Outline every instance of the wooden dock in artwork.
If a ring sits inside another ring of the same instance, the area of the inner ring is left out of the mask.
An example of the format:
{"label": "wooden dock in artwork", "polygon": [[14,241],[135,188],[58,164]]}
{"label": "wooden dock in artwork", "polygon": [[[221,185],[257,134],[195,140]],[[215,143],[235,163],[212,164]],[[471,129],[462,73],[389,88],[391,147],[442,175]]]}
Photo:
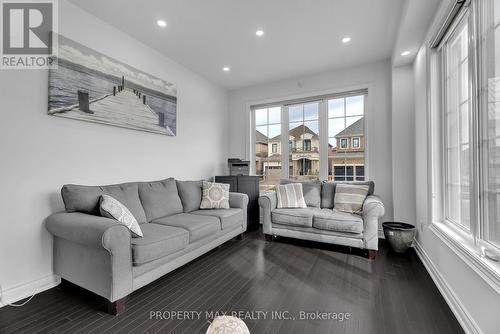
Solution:
{"label": "wooden dock in artwork", "polygon": [[152,132],[173,136],[174,134],[168,126],[163,127],[164,121],[164,115],[154,112],[146,103],[147,97],[138,91],[119,86],[117,90],[114,86],[113,93],[91,100],[88,99],[88,93],[79,91],[79,104],[72,105],[55,109],[49,110],[49,114],[69,118],[94,122],[122,127]]}

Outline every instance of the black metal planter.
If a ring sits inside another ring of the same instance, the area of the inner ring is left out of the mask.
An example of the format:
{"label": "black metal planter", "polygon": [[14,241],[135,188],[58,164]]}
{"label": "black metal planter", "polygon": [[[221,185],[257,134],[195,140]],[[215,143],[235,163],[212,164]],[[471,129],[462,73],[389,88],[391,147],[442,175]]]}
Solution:
{"label": "black metal planter", "polygon": [[398,222],[384,222],[382,225],[385,238],[389,243],[394,251],[398,253],[405,253],[412,245],[415,236],[416,230],[415,226],[406,223]]}

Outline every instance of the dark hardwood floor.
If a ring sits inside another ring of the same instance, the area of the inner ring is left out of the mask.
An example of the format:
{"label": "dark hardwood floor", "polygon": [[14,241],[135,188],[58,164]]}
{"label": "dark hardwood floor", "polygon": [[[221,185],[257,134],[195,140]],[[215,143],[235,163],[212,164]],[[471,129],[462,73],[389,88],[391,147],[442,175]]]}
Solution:
{"label": "dark hardwood floor", "polygon": [[[349,248],[284,239],[271,242],[264,241],[261,233],[257,231],[248,233],[243,241],[233,240],[132,294],[128,299],[126,312],[116,317],[104,313],[103,299],[79,288],[65,289],[58,287],[37,295],[24,307],[4,307],[0,309],[0,333],[204,333],[209,325],[206,312],[254,312],[242,314],[251,333],[429,333],[464,333],[414,251],[402,256],[391,252],[382,240],[378,257],[373,261],[349,253]],[[300,311],[311,312],[350,313],[349,320],[300,320]],[[166,317],[175,311],[196,311],[194,319],[151,319],[151,311]],[[296,319],[279,320],[271,318],[273,310],[285,317]],[[261,320],[250,319],[260,316]]]}

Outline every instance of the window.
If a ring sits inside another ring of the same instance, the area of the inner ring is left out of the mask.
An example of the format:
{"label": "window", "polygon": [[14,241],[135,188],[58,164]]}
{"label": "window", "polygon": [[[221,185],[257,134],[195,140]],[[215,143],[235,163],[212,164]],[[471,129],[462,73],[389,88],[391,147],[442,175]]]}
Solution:
{"label": "window", "polygon": [[347,149],[348,147],[348,139],[346,138],[341,138],[340,141],[340,148],[343,149]]}
{"label": "window", "polygon": [[256,175],[260,176],[260,192],[273,191],[281,178],[289,178],[299,180],[362,180],[366,179],[365,170],[365,147],[364,128],[365,98],[368,92],[367,89],[290,101],[277,102],[267,106],[251,106],[252,118],[252,162]]}
{"label": "window", "polygon": [[469,230],[470,224],[470,145],[470,101],[469,94],[470,84],[469,80],[468,33],[468,15],[464,15],[454,29],[443,46],[442,57],[444,72],[443,84],[444,92],[444,130],[445,202],[445,219]]}
{"label": "window", "polygon": [[[273,190],[281,178],[281,156],[278,152],[278,147],[280,142],[281,126],[281,107],[274,107],[270,108],[265,108],[254,110],[255,124],[255,171],[256,175],[260,176],[260,189],[262,192]],[[267,149],[271,144],[271,150]]]}
{"label": "window", "polygon": [[432,57],[433,81],[439,84],[433,95],[441,100],[439,106],[433,107],[432,120],[433,140],[432,138],[433,168],[433,220],[445,222],[461,235],[470,237],[460,240],[461,244],[470,239],[472,243],[500,248],[500,97],[498,93],[500,89],[500,2],[493,0],[471,1],[469,5],[460,8],[440,41],[436,41]]}
{"label": "window", "polygon": [[303,141],[304,147],[304,151],[311,151],[311,141],[310,139],[306,139]]}
{"label": "window", "polygon": [[480,173],[485,183],[481,187],[485,201],[483,206],[484,210],[483,235],[479,235],[496,247],[500,247],[500,93],[500,48],[500,3],[495,0],[480,2],[485,6],[481,8],[482,18],[480,42],[481,46],[480,52],[483,56],[479,61],[483,65],[481,69],[481,80],[479,84],[481,94],[479,106],[480,114],[479,118],[480,130],[483,145],[481,149],[480,160],[481,166]]}
{"label": "window", "polygon": [[291,172],[288,177],[295,179],[318,179],[320,166],[319,164],[320,160],[319,145],[320,147],[319,118],[319,102],[313,102],[309,103],[297,104],[288,106],[288,111],[289,131],[288,135],[293,144],[294,149],[290,150],[289,155],[289,164]]}
{"label": "window", "polygon": [[[364,138],[364,95],[355,95],[342,98],[330,99],[327,101],[328,125],[328,137],[329,147],[328,164],[334,168],[329,168],[328,179],[333,180],[349,179],[364,180],[364,170],[362,175],[358,176],[353,174],[351,167],[356,166],[364,167],[365,162],[364,149],[360,149],[360,144],[361,138]],[[349,138],[352,138],[352,142],[351,149],[349,149]],[[339,168],[342,166],[351,166],[348,168]],[[344,173],[340,174],[343,169]]]}
{"label": "window", "polygon": [[354,137],[356,138],[352,138],[352,148],[360,148],[360,138],[358,137]]}

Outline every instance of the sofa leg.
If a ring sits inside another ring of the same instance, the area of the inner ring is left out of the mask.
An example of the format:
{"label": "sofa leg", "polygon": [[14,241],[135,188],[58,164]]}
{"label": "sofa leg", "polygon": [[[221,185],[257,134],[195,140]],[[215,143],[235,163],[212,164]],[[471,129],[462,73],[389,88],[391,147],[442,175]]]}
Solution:
{"label": "sofa leg", "polygon": [[275,236],[274,235],[264,234],[265,240],[271,242],[275,240]]}
{"label": "sofa leg", "polygon": [[244,238],[244,233],[242,233],[237,236],[236,237],[237,240],[243,240]]}
{"label": "sofa leg", "polygon": [[366,251],[365,249],[365,256],[367,259],[374,260],[376,258],[378,251],[376,250],[371,250],[367,249]]}
{"label": "sofa leg", "polygon": [[126,298],[122,298],[114,302],[107,301],[106,310],[108,314],[115,315],[115,316],[120,314],[124,312],[126,308]]}

